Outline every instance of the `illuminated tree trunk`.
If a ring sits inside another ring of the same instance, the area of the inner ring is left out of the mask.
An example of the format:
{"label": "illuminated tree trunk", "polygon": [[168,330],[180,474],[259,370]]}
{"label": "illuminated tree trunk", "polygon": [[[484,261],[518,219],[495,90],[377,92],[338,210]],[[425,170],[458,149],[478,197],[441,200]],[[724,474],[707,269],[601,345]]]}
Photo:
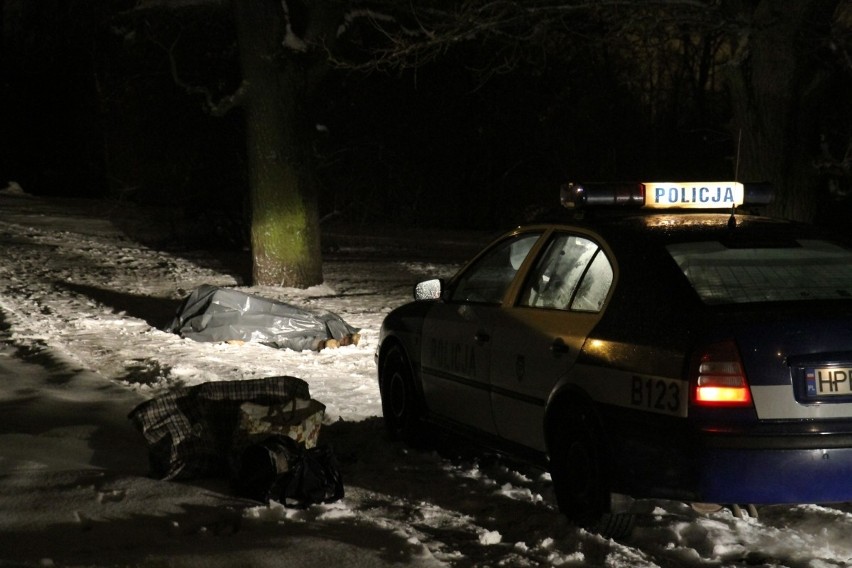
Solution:
{"label": "illuminated tree trunk", "polygon": [[251,236],[254,284],[304,288],[321,283],[323,279],[319,227],[308,118],[302,104],[306,97],[306,77],[298,58],[300,54],[282,48],[284,25],[282,21],[281,4],[272,0],[234,0],[240,55],[244,85],[242,105],[246,119],[248,165],[251,201]]}

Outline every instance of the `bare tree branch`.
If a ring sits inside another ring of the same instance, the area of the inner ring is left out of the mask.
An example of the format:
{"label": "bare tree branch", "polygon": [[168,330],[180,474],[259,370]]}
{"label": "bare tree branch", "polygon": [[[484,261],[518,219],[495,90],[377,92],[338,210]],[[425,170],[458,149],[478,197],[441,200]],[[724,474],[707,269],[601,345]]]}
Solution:
{"label": "bare tree branch", "polygon": [[[371,58],[359,62],[343,59],[329,53],[333,64],[344,68],[366,70],[389,70],[415,67],[439,58],[455,45],[469,41],[495,41],[506,46],[506,70],[510,69],[518,60],[520,49],[533,43],[535,39],[557,30],[563,33],[581,33],[572,19],[579,16],[616,15],[606,19],[610,26],[627,27],[633,20],[632,16],[654,10],[659,13],[658,20],[662,26],[666,12],[677,12],[678,22],[709,25],[718,21],[718,2],[711,0],[577,0],[552,1],[486,0],[468,0],[445,7],[409,5],[407,11],[401,11],[398,3],[390,2],[370,8],[361,8],[349,11],[338,29],[338,36],[344,35],[363,22],[385,40],[383,45],[369,47]],[[413,19],[417,26],[406,24],[406,19]]]}
{"label": "bare tree branch", "polygon": [[189,94],[203,97],[204,101],[202,106],[205,112],[216,117],[222,117],[235,107],[240,106],[245,98],[249,85],[247,81],[243,80],[236,90],[229,94],[217,98],[211,90],[203,86],[191,84],[183,80],[179,71],[175,49],[181,39],[179,35],[171,45],[166,46],[159,42],[153,41],[167,53],[169,62],[170,73],[175,84]]}

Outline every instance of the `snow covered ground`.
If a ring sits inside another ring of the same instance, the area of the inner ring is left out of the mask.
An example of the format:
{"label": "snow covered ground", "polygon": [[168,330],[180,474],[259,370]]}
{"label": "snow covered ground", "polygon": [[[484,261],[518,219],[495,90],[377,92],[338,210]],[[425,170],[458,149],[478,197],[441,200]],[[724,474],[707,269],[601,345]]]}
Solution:
{"label": "snow covered ground", "polygon": [[[203,252],[164,248],[176,220],[108,203],[39,199],[12,188],[0,194],[0,566],[277,566],[300,567],[355,566],[607,566],[611,567],[744,566],[815,568],[852,565],[852,507],[765,507],[758,518],[736,519],[727,509],[703,517],[679,502],[653,502],[632,537],[623,541],[608,540],[569,525],[556,510],[547,473],[479,451],[416,451],[388,441],[383,431],[373,355],[382,317],[409,299],[412,284],[429,276],[451,276],[461,259],[482,244],[482,235],[393,235],[389,237],[338,237],[325,262],[326,283],[307,290],[246,287],[229,259]],[[339,502],[298,511],[234,498],[224,480],[168,482],[148,478],[146,447],[126,416],[135,405],[175,385],[272,376],[295,375],[308,381],[312,396],[328,407],[320,441],[331,444],[340,458],[347,496]],[[332,310],[363,331],[359,345],[318,352],[295,352],[258,346],[198,343],[161,331],[183,297],[202,283],[228,286],[306,307]]]}

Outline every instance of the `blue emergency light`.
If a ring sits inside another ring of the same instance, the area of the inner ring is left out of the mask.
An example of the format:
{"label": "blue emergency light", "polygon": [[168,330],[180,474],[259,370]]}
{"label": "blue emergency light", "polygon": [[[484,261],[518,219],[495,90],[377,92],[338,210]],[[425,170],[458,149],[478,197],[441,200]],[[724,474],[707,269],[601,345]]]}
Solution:
{"label": "blue emergency light", "polygon": [[774,192],[768,183],[747,183],[723,181],[721,182],[642,182],[620,183],[568,183],[561,188],[560,200],[563,206],[570,209],[594,207],[613,207],[663,209],[731,210],[739,206],[767,205],[774,199]]}

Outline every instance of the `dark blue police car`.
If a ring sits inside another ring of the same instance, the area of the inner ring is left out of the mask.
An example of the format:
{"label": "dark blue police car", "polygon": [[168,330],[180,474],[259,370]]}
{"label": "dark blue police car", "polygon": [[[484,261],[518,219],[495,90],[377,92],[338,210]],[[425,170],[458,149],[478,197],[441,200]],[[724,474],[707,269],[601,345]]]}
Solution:
{"label": "dark blue police car", "polygon": [[729,182],[567,185],[562,202],[572,210],[562,223],[520,227],[497,239],[448,281],[432,280],[416,286],[415,301],[393,310],[384,320],[376,356],[384,419],[392,436],[411,440],[431,422],[549,466],[559,507],[575,523],[613,537],[628,534],[634,518],[628,505],[633,498],[665,498],[699,504],[747,505],[852,501],[852,251],[815,227],[749,214],[750,206],[771,200],[767,187]]}

